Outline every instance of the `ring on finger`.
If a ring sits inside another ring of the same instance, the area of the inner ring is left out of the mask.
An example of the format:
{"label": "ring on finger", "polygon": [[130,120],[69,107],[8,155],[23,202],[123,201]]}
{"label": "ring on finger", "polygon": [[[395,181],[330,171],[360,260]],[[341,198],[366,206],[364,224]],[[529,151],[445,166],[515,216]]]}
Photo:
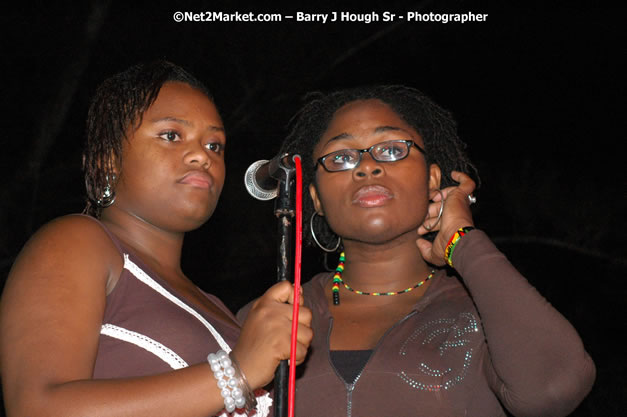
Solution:
{"label": "ring on finger", "polygon": [[469,205],[471,205],[477,202],[477,198],[474,196],[470,194],[467,196],[469,203]]}

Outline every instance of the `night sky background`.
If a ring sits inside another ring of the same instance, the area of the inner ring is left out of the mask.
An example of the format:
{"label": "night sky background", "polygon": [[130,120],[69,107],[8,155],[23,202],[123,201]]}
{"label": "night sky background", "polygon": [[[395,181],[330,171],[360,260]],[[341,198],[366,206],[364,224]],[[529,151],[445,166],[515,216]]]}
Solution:
{"label": "night sky background", "polygon": [[[457,0],[404,2],[392,0],[339,5],[323,0],[314,6],[282,5],[278,1],[266,6],[250,1],[216,2],[178,1],[168,5],[132,5],[119,1],[86,1],[72,8],[34,2],[37,6],[3,10],[1,21],[4,80],[1,93],[0,168],[0,286],[24,242],[41,225],[59,215],[81,211],[84,205],[81,156],[87,107],[99,82],[137,62],[165,58],[185,67],[208,85],[222,114],[227,131],[227,180],[215,216],[202,228],[189,234],[184,249],[184,271],[202,288],[221,297],[233,311],[263,291],[276,280],[276,225],[272,202],[260,202],[249,197],[243,186],[244,171],[254,160],[272,158],[286,133],[285,126],[306,92],[377,83],[400,83],[419,88],[454,114],[471,157],[479,169],[482,181],[474,211],[476,225],[486,231],[523,274],[577,327],[598,368],[597,384],[573,416],[620,416],[627,408],[625,345],[619,339],[625,334],[627,251],[624,216],[626,207],[622,143],[625,139],[625,7],[579,6],[567,1],[512,6],[494,1]],[[262,13],[330,12],[379,13],[488,13],[487,22],[463,23],[386,22],[370,23],[308,23],[285,20],[277,23],[173,22],[175,11]],[[319,250],[307,248],[303,260],[303,281],[324,268]]]}

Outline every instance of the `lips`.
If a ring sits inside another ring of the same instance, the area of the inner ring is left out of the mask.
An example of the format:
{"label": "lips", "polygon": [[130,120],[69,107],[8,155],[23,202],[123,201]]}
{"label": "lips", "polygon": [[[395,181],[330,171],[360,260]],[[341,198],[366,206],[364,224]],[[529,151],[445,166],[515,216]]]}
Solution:
{"label": "lips", "polygon": [[179,180],[179,183],[184,184],[190,185],[194,187],[208,189],[212,186],[213,182],[211,176],[205,172],[201,171],[190,171],[189,173],[185,174],[185,176]]}
{"label": "lips", "polygon": [[385,204],[389,200],[394,199],[393,193],[386,187],[378,185],[367,185],[358,189],[353,196],[352,203],[364,208],[379,207]]}

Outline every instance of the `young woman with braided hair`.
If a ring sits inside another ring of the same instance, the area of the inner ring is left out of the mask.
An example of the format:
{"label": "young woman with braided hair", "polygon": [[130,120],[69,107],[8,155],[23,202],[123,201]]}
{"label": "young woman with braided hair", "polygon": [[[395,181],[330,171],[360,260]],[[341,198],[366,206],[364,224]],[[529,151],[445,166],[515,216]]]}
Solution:
{"label": "young woman with braided hair", "polygon": [[[87,215],[70,215],[52,221],[35,234],[25,246],[11,270],[0,304],[0,365],[7,416],[238,416],[269,416],[271,400],[261,388],[271,381],[279,361],[289,358],[293,291],[289,283],[276,284],[260,299],[243,328],[219,299],[200,290],[182,272],[180,264],[184,233],[202,225],[214,212],[225,177],[224,154],[226,139],[222,121],[209,92],[197,79],[171,63],[161,61],[138,65],[108,79],[99,87],[89,111],[84,162],[88,196]],[[311,336],[309,311],[304,307],[300,316],[297,361],[303,361]]]}
{"label": "young woman with braided hair", "polygon": [[342,251],[336,273],[320,273],[304,286],[306,304],[313,312],[314,339],[302,374],[297,380],[296,413],[299,417],[392,416],[506,416],[504,409],[517,416],[564,416],[573,410],[590,390],[596,370],[575,329],[525,280],[474,224],[470,208],[478,174],[466,155],[451,115],[417,90],[402,86],[378,86],[312,95],[295,117],[281,151],[301,154],[305,182],[312,198],[304,204],[310,240],[329,252]]}

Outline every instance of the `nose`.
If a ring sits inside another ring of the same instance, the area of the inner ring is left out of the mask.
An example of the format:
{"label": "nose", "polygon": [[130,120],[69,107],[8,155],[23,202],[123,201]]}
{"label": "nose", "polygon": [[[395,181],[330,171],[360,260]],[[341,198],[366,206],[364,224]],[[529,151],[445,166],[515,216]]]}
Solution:
{"label": "nose", "polygon": [[384,174],[385,172],[381,164],[372,158],[370,154],[366,152],[362,156],[361,161],[357,167],[353,169],[353,174],[356,179],[361,179],[369,177],[378,177]]}
{"label": "nose", "polygon": [[206,169],[208,169],[211,165],[211,159],[208,154],[204,146],[198,141],[190,141],[188,145],[185,150],[184,159],[184,163],[191,165],[197,165]]}

